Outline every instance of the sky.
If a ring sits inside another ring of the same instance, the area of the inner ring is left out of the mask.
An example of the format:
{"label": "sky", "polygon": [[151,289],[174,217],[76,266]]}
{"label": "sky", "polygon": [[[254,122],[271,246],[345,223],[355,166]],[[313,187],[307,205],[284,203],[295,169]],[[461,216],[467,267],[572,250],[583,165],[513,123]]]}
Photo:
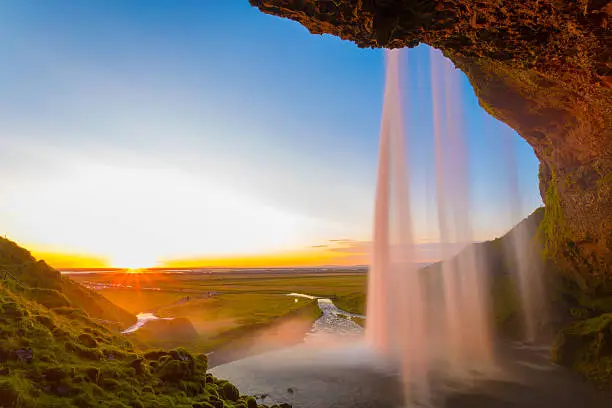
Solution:
{"label": "sky", "polygon": [[[367,264],[371,237],[380,121],[384,82],[384,53],[380,50],[362,49],[332,36],[312,35],[298,23],[262,14],[245,0],[222,1],[170,0],[5,0],[0,3],[0,143],[0,233],[21,244],[56,267],[259,266]],[[482,111],[467,79],[461,76],[461,95],[456,102],[463,114],[461,128],[469,146],[470,198],[474,241],[496,238],[541,204],[537,177],[538,163],[531,148],[509,128]],[[436,227],[431,105],[430,50],[424,44],[405,53],[403,71],[404,110],[413,190],[413,216],[419,261],[436,260],[438,235]],[[519,181],[520,214],[508,215],[512,192],[507,186],[514,173]],[[503,164],[510,150],[516,158],[514,167]]]}

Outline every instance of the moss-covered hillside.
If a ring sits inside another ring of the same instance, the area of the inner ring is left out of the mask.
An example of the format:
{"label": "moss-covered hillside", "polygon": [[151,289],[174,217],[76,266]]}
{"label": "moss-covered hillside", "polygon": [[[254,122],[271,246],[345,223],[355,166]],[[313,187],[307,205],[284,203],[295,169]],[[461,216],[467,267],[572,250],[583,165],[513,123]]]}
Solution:
{"label": "moss-covered hillside", "polygon": [[22,296],[36,301],[50,308],[56,308],[73,307],[81,309],[91,318],[105,324],[114,324],[122,327],[126,327],[136,322],[135,316],[115,305],[99,294],[80,285],[66,277],[62,277],[60,273],[41,260],[36,260],[28,251],[9,240],[0,237],[0,277],[4,278],[7,271],[24,285],[15,285],[15,289],[19,291]]}
{"label": "moss-covered hillside", "polygon": [[30,266],[23,267],[14,273],[22,283],[35,286],[27,289],[13,279],[0,280],[0,408],[17,407],[24,408],[47,407],[78,408],[93,407],[140,407],[225,408],[229,407],[256,408],[258,403],[252,397],[240,396],[239,391],[231,384],[206,373],[208,363],[206,355],[195,355],[183,349],[164,351],[139,352],[125,337],[110,329],[106,324],[91,320],[89,313],[94,314],[104,320],[122,317],[118,308],[106,310],[95,294],[84,295],[87,291],[75,283],[62,279],[56,271],[41,262],[35,262],[28,253],[14,244],[4,240],[0,249],[0,258],[4,265],[28,262]]}

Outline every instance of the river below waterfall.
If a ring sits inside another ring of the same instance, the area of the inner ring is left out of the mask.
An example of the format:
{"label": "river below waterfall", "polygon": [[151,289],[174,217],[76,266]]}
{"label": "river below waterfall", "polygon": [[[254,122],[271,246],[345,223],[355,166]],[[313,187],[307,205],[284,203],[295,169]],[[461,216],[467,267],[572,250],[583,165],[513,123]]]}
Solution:
{"label": "river below waterfall", "polygon": [[[312,328],[306,335],[305,341],[320,335],[327,335],[331,334],[343,336],[362,336],[364,331],[363,327],[353,321],[353,318],[365,319],[365,316],[348,312],[340,309],[328,298],[322,298],[306,294],[298,293],[290,293],[286,295],[297,298],[317,299],[318,305],[323,315],[314,322]],[[162,319],[163,320],[171,320],[174,318],[159,318],[153,313],[147,312],[137,314],[137,322],[133,325],[122,331],[122,334],[127,334],[135,332],[144,326],[150,321]]]}
{"label": "river below waterfall", "polygon": [[[364,329],[350,319],[359,316],[341,310],[329,299],[316,299],[323,314],[314,324],[301,344],[251,356],[214,367],[211,371],[217,377],[227,379],[238,386],[242,393],[258,396],[258,402],[269,405],[282,402],[291,403],[294,408],[394,408],[402,406],[402,388],[396,371],[373,354],[363,340]],[[550,351],[548,347],[527,346],[520,343],[498,343],[496,349],[498,371],[486,377],[474,378],[467,382],[457,378],[451,379],[443,366],[432,372],[432,398],[430,407],[459,408],[539,408],[543,407],[572,408],[578,407],[605,408],[612,406],[612,395],[600,393],[573,373],[550,362]]]}
{"label": "river below waterfall", "polygon": [[[238,386],[241,392],[259,397],[259,403],[269,404],[287,402],[295,408],[374,408],[423,407],[423,405],[402,402],[402,387],[397,376],[387,367],[381,364],[363,342],[336,343],[330,346],[306,342],[299,345],[253,356],[215,367],[210,371],[217,377],[226,379]],[[612,396],[598,391],[571,372],[550,362],[549,349],[525,346],[518,343],[501,343],[496,346],[499,371],[487,377],[475,378],[467,381],[457,378],[451,379],[444,369],[432,371],[432,402],[425,407],[446,408],[540,408],[544,407],[567,408],[585,407],[592,408],[608,408],[612,406]]]}
{"label": "river below waterfall", "polygon": [[174,318],[160,318],[154,315],[154,313],[147,312],[143,312],[136,315],[137,321],[135,324],[129,327],[121,332],[123,334],[127,334],[135,332],[141,328],[150,321],[157,320],[171,320]]}
{"label": "river below waterfall", "polygon": [[323,314],[320,318],[315,321],[311,329],[307,334],[305,341],[311,341],[322,336],[349,336],[356,337],[363,336],[364,332],[364,328],[352,320],[355,317],[363,319],[364,316],[351,313],[341,310],[335,305],[331,299],[321,298],[317,300],[318,305]]}

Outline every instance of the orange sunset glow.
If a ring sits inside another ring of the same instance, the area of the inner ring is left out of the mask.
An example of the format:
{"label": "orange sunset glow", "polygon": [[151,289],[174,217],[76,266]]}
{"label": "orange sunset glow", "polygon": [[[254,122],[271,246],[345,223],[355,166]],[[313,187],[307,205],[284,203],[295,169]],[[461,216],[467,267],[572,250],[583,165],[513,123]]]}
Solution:
{"label": "orange sunset glow", "polygon": [[[310,267],[330,265],[344,266],[365,265],[370,262],[370,242],[347,239],[336,239],[298,250],[252,254],[236,254],[221,256],[199,256],[156,261],[153,253],[150,259],[127,258],[114,262],[107,258],[77,254],[33,250],[33,255],[44,260],[52,266],[59,269],[102,268],[116,268],[127,269],[131,273],[137,273],[141,270],[148,268],[194,268],[198,267],[239,268],[261,268]],[[435,262],[439,257],[439,245],[433,242],[416,244],[416,253],[419,262],[425,263]]]}

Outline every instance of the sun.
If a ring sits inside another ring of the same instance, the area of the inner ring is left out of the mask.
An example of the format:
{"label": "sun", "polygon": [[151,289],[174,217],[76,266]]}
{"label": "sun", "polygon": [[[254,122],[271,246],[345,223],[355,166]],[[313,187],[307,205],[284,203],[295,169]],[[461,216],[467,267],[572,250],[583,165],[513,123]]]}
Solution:
{"label": "sun", "polygon": [[158,261],[153,257],[144,255],[144,254],[139,255],[133,254],[124,254],[124,255],[112,257],[112,261],[111,263],[112,267],[117,268],[126,269],[128,273],[140,273],[144,269],[157,266]]}

